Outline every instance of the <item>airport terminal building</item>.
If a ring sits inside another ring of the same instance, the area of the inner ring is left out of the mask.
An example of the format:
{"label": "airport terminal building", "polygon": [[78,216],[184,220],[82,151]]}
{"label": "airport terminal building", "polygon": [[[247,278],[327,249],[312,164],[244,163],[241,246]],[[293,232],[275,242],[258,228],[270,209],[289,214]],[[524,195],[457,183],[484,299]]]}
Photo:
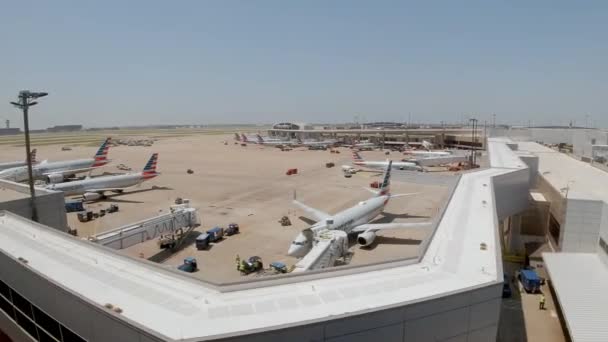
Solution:
{"label": "airport terminal building", "polygon": [[500,229],[529,207],[531,175],[536,173],[535,157],[520,158],[513,143],[502,139],[489,139],[488,146],[491,167],[463,174],[458,181],[419,257],[363,266],[331,269],[263,278],[254,281],[220,284],[205,282],[178,271],[141,259],[134,259],[117,253],[113,250],[30,221],[5,209],[0,215],[0,325],[5,334],[16,341],[244,341],[367,341],[372,339],[384,341],[495,341],[500,313],[503,280]]}
{"label": "airport terminal building", "polygon": [[327,126],[315,126],[304,123],[294,123],[284,122],[274,124],[268,131],[268,136],[284,139],[314,139],[318,140],[327,139],[338,139],[347,143],[354,143],[360,140],[368,140],[379,145],[386,144],[405,144],[418,145],[424,140],[428,140],[441,147],[468,149],[472,147],[476,149],[484,149],[485,135],[483,130],[479,129],[475,131],[475,137],[473,137],[471,128],[455,128],[451,127],[441,128],[415,128],[400,127],[395,123],[372,123],[362,128],[358,127],[338,126],[333,127]]}

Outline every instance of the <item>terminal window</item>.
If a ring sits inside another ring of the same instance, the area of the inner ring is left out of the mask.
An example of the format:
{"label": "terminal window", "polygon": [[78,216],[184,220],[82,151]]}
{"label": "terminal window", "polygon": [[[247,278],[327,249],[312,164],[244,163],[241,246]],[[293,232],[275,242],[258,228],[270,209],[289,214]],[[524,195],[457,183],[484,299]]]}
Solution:
{"label": "terminal window", "polygon": [[28,333],[35,340],[43,342],[49,341],[54,342],[85,342],[85,340],[57,321],[36,306],[32,304],[24,297],[5,283],[0,280],[0,309],[4,312]]}

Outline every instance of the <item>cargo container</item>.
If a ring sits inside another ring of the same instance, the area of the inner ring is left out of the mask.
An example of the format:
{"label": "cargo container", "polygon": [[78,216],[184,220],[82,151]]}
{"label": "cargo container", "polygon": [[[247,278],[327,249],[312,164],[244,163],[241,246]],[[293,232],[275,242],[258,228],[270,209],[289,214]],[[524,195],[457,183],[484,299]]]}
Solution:
{"label": "cargo container", "polygon": [[201,234],[196,238],[195,243],[197,250],[202,250],[207,248],[209,244],[210,240],[210,238],[209,234],[205,233]]}
{"label": "cargo container", "polygon": [[218,241],[222,239],[224,234],[224,229],[220,227],[214,227],[206,232],[209,236],[209,240],[210,242],[214,242]]}

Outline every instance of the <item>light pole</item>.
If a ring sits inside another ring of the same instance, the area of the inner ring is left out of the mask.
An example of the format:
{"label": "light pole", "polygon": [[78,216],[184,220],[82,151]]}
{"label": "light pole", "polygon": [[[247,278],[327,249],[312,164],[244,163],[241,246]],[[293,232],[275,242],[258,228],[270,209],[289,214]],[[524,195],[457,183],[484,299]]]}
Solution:
{"label": "light pole", "polygon": [[477,122],[478,120],[474,118],[470,118],[469,120],[471,123],[472,132],[471,139],[471,160],[472,166],[477,164],[476,163],[476,157],[475,148],[474,144],[476,143],[476,136]]}
{"label": "light pole", "polygon": [[31,92],[28,90],[23,90],[19,92],[18,98],[18,102],[9,102],[23,111],[25,140],[26,155],[28,174],[28,178],[30,193],[30,201],[32,220],[38,222],[37,210],[35,204],[35,192],[33,176],[31,155],[30,150],[29,124],[28,115],[28,111],[29,107],[38,104],[33,100],[49,95],[45,92]]}

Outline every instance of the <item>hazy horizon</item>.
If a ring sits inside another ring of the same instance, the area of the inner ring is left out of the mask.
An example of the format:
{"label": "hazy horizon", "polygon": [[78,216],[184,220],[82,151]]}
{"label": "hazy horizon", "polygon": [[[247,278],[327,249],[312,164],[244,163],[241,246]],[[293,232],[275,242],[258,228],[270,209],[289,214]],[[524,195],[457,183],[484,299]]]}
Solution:
{"label": "hazy horizon", "polygon": [[284,121],[318,123],[388,121],[423,123],[457,123],[472,117],[490,123],[496,113],[496,124],[529,125],[582,125],[608,127],[608,115],[604,98],[608,92],[606,33],[608,29],[608,3],[597,0],[578,3],[548,1],[530,2],[501,2],[471,1],[464,3],[408,3],[400,1],[333,1],[283,2],[276,1],[166,2],[147,1],[86,3],[72,2],[13,2],[5,4],[0,20],[5,51],[0,66],[0,120],[10,119],[12,127],[23,127],[20,112],[9,104],[21,89],[50,92],[31,112],[31,127],[36,129],[68,124],[81,124],[87,127],[133,126],[168,124],[265,124]]}

